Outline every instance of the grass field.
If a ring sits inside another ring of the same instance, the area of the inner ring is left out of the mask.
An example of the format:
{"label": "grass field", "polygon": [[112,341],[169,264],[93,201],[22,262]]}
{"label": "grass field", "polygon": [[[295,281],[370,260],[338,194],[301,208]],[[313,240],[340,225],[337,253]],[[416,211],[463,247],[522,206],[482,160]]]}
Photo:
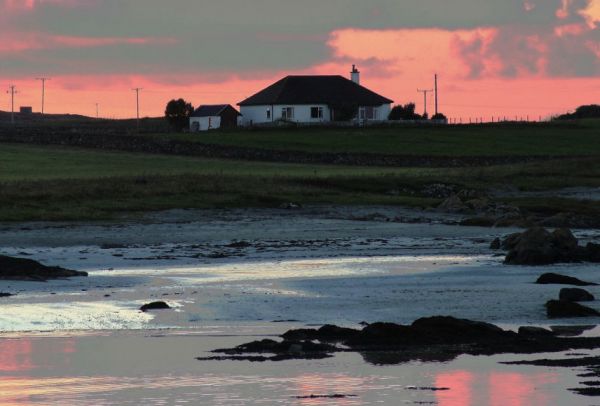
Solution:
{"label": "grass field", "polygon": [[287,150],[313,152],[337,152],[411,155],[466,156],[551,155],[559,156],[572,155],[581,156],[600,155],[600,119],[575,123],[505,124],[450,126],[413,126],[386,128],[301,128],[258,130],[254,131],[244,130],[220,131],[202,134],[170,134],[169,138],[202,143],[279,150]]}
{"label": "grass field", "polygon": [[[587,186],[600,187],[600,158],[575,159],[483,168],[390,168],[327,166],[232,161],[172,156],[110,152],[54,147],[0,144],[0,221],[45,220],[107,219],[123,213],[179,208],[250,207],[275,207],[285,202],[297,202],[303,204],[383,204],[425,207],[436,205],[440,201],[420,195],[424,186],[435,183],[453,184],[458,188],[485,190],[494,187],[516,187],[526,190],[551,189],[572,186]],[[556,202],[526,201],[533,207],[552,209],[552,205],[565,205],[561,200]],[[580,209],[590,211],[589,204]]]}

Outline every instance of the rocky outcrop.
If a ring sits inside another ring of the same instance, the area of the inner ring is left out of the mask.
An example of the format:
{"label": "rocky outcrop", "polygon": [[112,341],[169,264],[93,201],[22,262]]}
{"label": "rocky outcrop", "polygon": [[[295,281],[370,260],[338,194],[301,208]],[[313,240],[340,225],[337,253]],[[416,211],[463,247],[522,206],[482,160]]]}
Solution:
{"label": "rocky outcrop", "polygon": [[534,227],[522,233],[510,235],[503,242],[502,247],[509,250],[505,260],[505,264],[516,265],[547,265],[556,263],[587,262],[600,262],[599,246],[595,244],[589,244],[585,247],[579,246],[578,241],[569,229],[557,229],[552,232],[540,227]]}
{"label": "rocky outcrop", "polygon": [[83,277],[89,275],[85,272],[81,272],[53,266],[46,266],[36,261],[29,259],[12,257],[0,255],[0,280],[38,281],[45,281],[53,279],[58,279],[74,277]]}
{"label": "rocky outcrop", "polygon": [[144,305],[140,307],[141,312],[146,312],[152,310],[164,310],[172,308],[165,302],[163,301],[158,301],[156,302],[152,302]]}
{"label": "rocky outcrop", "polygon": [[584,317],[600,316],[600,312],[599,312],[594,309],[572,302],[564,300],[551,300],[546,303],[547,315],[550,318],[561,318]]}
{"label": "rocky outcrop", "polygon": [[594,286],[598,284],[594,283],[583,281],[577,278],[563,275],[554,273],[546,273],[537,278],[536,284],[558,284],[562,285],[585,286]]}
{"label": "rocky outcrop", "polygon": [[562,288],[559,294],[559,299],[566,301],[577,302],[594,301],[595,297],[590,293],[584,289],[576,288]]}
{"label": "rocky outcrop", "polygon": [[[421,318],[410,325],[380,322],[369,324],[361,330],[329,326],[319,329],[309,329],[291,330],[282,335],[284,341],[268,340],[256,341],[230,349],[223,349],[212,351],[226,355],[200,358],[202,360],[227,360],[276,361],[290,359],[303,359],[325,358],[336,352],[356,351],[360,353],[366,361],[375,364],[394,364],[418,360],[450,360],[461,354],[473,354],[528,353],[561,351],[580,348],[594,348],[600,345],[600,338],[559,337],[552,331],[534,327],[522,327],[518,333],[504,330],[492,324],[443,316]],[[581,313],[595,312],[592,308]],[[579,306],[573,303],[567,304]]]}

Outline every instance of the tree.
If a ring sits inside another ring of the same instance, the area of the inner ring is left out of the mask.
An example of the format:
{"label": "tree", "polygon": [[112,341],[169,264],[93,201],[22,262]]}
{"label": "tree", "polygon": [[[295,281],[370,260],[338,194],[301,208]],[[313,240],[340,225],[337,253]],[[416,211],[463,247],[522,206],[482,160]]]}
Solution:
{"label": "tree", "polygon": [[575,112],[570,114],[564,114],[556,118],[556,120],[572,120],[581,119],[600,118],[600,105],[585,105],[577,108]]}
{"label": "tree", "polygon": [[415,109],[416,107],[415,103],[408,103],[403,106],[399,105],[393,107],[388,117],[389,120],[418,120],[422,118],[419,114],[415,113]]}
{"label": "tree", "polygon": [[181,99],[176,100],[174,99],[168,102],[165,111],[165,117],[168,122],[175,130],[180,131],[189,126],[189,119],[194,112],[194,108],[191,104],[180,98]]}
{"label": "tree", "polygon": [[434,114],[431,118],[431,120],[445,122],[443,123],[447,123],[448,119],[447,118],[444,114],[440,113],[436,113],[438,114]]}

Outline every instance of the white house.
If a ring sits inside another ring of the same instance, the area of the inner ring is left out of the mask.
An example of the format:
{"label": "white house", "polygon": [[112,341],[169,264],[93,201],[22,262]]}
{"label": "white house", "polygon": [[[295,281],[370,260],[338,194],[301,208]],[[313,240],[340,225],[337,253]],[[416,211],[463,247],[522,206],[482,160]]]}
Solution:
{"label": "white house", "polygon": [[281,120],[307,124],[315,124],[333,121],[349,121],[353,120],[370,121],[378,121],[387,120],[393,101],[378,94],[360,85],[360,74],[354,65],[351,74],[351,80],[340,76],[288,76],[245,100],[239,103],[244,125],[248,125],[272,123]]}
{"label": "white house", "polygon": [[226,105],[204,105],[197,108],[190,117],[190,132],[207,131],[212,129],[225,128],[233,128],[238,126],[239,119],[241,115],[235,108],[230,105],[224,104]]}

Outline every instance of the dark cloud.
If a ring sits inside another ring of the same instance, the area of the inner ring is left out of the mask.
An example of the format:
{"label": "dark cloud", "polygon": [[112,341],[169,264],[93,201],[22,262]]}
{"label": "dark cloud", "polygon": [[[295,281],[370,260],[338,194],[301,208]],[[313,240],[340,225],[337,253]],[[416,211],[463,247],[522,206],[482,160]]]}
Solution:
{"label": "dark cloud", "polygon": [[[3,75],[25,75],[38,74],[41,65],[47,74],[186,74],[197,72],[207,75],[220,75],[239,72],[258,72],[306,68],[331,59],[331,50],[326,43],[331,31],[344,28],[389,29],[426,28],[435,27],[449,30],[480,27],[498,27],[498,34],[492,43],[486,43],[484,37],[457,43],[458,53],[469,66],[473,77],[490,74],[489,59],[500,59],[503,67],[493,74],[513,76],[522,72],[535,73],[540,71],[540,58],[547,58],[547,73],[573,72],[576,76],[597,73],[597,58],[583,42],[578,45],[552,34],[561,0],[528,0],[527,8],[522,0],[373,0],[366,2],[362,0],[178,0],[169,2],[162,0],[56,0],[38,3],[33,9],[16,11],[9,20],[1,17],[0,40],[30,35],[57,36],[72,38],[144,38],[167,39],[172,41],[140,43],[115,43],[85,47],[59,46],[25,50],[1,56],[0,71]],[[571,14],[559,23],[580,23],[584,19],[576,13],[585,6],[588,0],[573,0]],[[597,40],[598,30],[590,30],[581,41]],[[543,52],[532,37],[549,49]],[[565,56],[576,59],[564,61]]]}

